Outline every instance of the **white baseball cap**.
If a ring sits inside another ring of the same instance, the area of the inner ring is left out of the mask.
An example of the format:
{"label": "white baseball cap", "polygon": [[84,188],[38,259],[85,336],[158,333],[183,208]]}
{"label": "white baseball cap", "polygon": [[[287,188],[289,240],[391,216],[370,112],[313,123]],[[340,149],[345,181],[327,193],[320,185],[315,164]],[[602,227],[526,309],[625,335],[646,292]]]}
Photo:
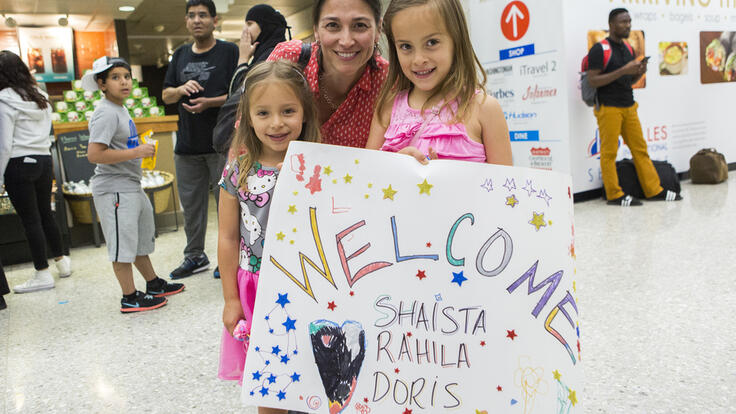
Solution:
{"label": "white baseball cap", "polygon": [[92,69],[86,72],[81,79],[82,86],[85,90],[90,91],[98,90],[98,86],[95,79],[95,75],[103,72],[113,67],[114,63],[122,63],[129,68],[129,64],[123,58],[104,56],[94,60]]}

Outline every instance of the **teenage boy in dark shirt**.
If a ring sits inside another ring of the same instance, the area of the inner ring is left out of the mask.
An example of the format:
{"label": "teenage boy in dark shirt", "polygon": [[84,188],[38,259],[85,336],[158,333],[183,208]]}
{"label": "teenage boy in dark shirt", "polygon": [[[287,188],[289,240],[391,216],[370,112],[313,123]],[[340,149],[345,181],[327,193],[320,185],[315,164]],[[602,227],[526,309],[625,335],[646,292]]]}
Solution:
{"label": "teenage boy in dark shirt", "polygon": [[[594,111],[599,127],[601,144],[600,161],[603,183],[608,204],[628,207],[642,205],[641,201],[623,192],[620,186],[615,164],[618,148],[618,137],[622,136],[625,144],[630,148],[639,181],[648,200],[660,200],[671,201],[683,199],[679,194],[662,188],[659,177],[650,159],[637,112],[638,104],[634,101],[632,85],[647,72],[647,60],[637,60],[628,45],[624,44],[624,39],[628,38],[631,30],[631,17],[626,9],[618,8],[610,11],[608,46],[598,43],[593,46],[589,52],[588,59],[589,64],[588,77],[591,86],[596,87],[600,105]],[[607,64],[604,68],[604,51],[605,47],[610,47],[610,58]]]}
{"label": "teenage boy in dark shirt", "polygon": [[219,198],[218,182],[224,166],[212,145],[212,132],[215,125],[219,108],[226,100],[229,82],[237,65],[238,57],[238,48],[235,44],[215,39],[213,33],[218,20],[214,3],[210,0],[188,0],[186,7],[185,25],[194,39],[194,43],[181,46],[174,53],[166,74],[162,99],[167,104],[178,103],[179,117],[175,156],[177,186],[184,213],[187,242],[182,264],[169,275],[173,279],[179,279],[209,269],[209,261],[204,251],[208,212],[209,189],[212,188],[217,202]]}

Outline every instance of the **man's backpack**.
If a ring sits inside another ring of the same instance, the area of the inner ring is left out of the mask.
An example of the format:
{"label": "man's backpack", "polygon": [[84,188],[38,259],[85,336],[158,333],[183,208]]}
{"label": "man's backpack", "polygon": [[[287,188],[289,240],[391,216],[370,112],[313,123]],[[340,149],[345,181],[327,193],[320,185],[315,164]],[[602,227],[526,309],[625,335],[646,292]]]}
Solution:
{"label": "man's backpack", "polygon": [[[589,68],[588,55],[583,58],[581,65],[580,80],[580,87],[582,100],[590,107],[598,107],[599,104],[597,96],[597,89],[590,84],[587,72]],[[608,39],[604,39],[600,41],[600,43],[603,49],[603,72],[606,69],[610,61],[612,53]],[[632,47],[628,43],[624,41],[624,43],[634,57],[634,52]]]}
{"label": "man's backpack", "polygon": [[[243,82],[250,67],[249,65],[243,65],[238,68],[232,78],[228,90],[228,96],[225,102],[220,109],[213,132],[213,146],[216,152],[220,154],[227,155],[232,139],[239,104],[244,90],[244,86]],[[312,46],[311,43],[302,43],[298,64],[303,70],[306,66],[310,58]]]}
{"label": "man's backpack", "polygon": [[[620,188],[621,186],[623,192],[637,198],[644,199],[645,195],[639,181],[634,162],[630,159],[624,159],[616,162],[616,167]],[[681,190],[679,178],[674,167],[666,161],[652,160],[653,165],[660,179],[660,184],[664,190],[669,190],[679,194]]]}

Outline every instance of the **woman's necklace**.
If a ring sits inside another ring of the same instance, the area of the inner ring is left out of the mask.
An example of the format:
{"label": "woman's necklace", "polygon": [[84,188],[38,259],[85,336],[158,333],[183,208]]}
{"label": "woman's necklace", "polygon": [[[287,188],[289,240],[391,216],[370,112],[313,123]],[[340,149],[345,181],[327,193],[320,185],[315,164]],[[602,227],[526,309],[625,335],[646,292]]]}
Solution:
{"label": "woman's necklace", "polygon": [[320,94],[323,98],[325,102],[329,105],[333,112],[337,110],[339,106],[334,103],[330,97],[326,87],[323,76],[319,76],[320,84]]}

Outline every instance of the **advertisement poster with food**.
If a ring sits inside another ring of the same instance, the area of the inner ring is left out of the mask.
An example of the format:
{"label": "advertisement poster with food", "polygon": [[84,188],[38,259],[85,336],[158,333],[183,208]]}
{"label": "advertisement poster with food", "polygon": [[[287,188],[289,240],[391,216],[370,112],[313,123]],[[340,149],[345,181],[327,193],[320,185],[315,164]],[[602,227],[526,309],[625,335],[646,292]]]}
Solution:
{"label": "advertisement poster with food", "polygon": [[71,28],[58,27],[30,28],[18,28],[18,34],[22,59],[27,65],[38,82],[61,82],[74,80],[73,32]]}
{"label": "advertisement poster with food", "polygon": [[705,84],[736,81],[736,32],[729,31],[715,32],[700,32],[701,58],[701,83]]}
{"label": "advertisement poster with food", "polygon": [[661,76],[676,75],[682,75],[687,74],[688,68],[688,46],[687,42],[659,42],[659,72]]}

